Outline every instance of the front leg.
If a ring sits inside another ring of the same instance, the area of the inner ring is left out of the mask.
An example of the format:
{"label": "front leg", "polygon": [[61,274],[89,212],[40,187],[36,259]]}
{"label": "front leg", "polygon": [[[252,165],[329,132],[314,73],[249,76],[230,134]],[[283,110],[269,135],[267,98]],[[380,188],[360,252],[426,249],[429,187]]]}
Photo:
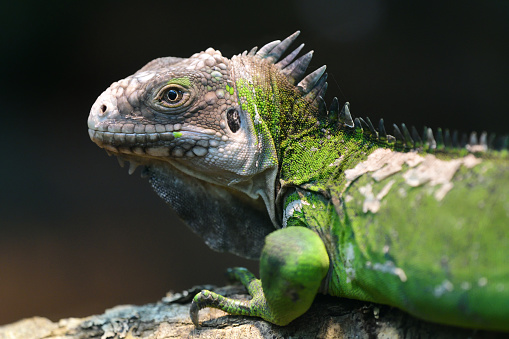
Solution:
{"label": "front leg", "polygon": [[253,299],[246,301],[242,301],[224,297],[215,293],[205,290],[196,295],[193,300],[190,312],[193,323],[198,327],[198,310],[207,307],[214,307],[234,315],[258,316],[276,325],[286,325],[307,311],[311,305],[323,279],[326,275],[329,267],[329,259],[324,244],[318,235],[310,229],[295,226],[276,231],[267,236],[260,260],[260,271],[261,281],[244,268],[236,268],[231,271],[232,276],[240,281],[247,289]]}

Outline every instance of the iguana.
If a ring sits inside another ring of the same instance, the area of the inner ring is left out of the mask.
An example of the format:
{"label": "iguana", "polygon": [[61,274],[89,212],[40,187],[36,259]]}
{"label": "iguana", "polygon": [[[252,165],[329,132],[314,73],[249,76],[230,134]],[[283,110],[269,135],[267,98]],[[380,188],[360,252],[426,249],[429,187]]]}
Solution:
{"label": "iguana", "polygon": [[117,157],[121,164],[130,161],[130,174],[139,164],[155,190],[212,249],[260,259],[260,280],[244,268],[231,269],[230,274],[245,285],[252,298],[249,302],[230,299],[205,290],[195,296],[190,311],[193,322],[198,326],[198,311],[205,307],[214,307],[236,315],[256,316],[278,325],[285,325],[306,312],[318,292],[391,305],[429,321],[465,327],[509,331],[509,173],[508,138],[471,134],[469,138],[447,130],[424,128],[422,134],[403,125],[394,125],[393,136],[387,133],[382,119],[376,129],[368,118],[352,118],[348,102],[341,107],[336,97],[327,109],[323,98],[327,88],[325,65],[306,75],[313,51],[298,57],[303,44],[283,57],[290,45],[299,36],[297,32],[282,41],[275,41],[228,59],[212,48],[186,58],[166,57],[153,60],[131,76],[112,84],[94,103],[88,119],[89,136],[95,143]]}

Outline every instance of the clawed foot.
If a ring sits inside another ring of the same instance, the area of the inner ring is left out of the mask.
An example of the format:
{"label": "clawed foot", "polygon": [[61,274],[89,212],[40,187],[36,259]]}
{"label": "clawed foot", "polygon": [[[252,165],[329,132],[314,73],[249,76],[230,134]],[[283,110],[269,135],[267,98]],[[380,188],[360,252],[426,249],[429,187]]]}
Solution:
{"label": "clawed foot", "polygon": [[216,308],[233,315],[260,316],[267,313],[266,301],[262,289],[260,280],[256,279],[254,275],[244,268],[231,268],[227,273],[230,278],[241,282],[247,289],[252,298],[251,300],[239,300],[228,298],[208,290],[204,290],[198,293],[193,299],[190,310],[190,316],[193,323],[196,327],[199,327],[199,319],[198,314],[201,309],[208,307]]}

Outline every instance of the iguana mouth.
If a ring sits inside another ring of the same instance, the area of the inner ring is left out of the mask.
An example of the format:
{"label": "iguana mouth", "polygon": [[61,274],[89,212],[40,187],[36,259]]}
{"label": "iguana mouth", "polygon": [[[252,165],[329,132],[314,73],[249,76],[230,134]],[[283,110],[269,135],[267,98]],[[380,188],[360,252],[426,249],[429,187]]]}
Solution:
{"label": "iguana mouth", "polygon": [[[123,154],[158,157],[188,157],[203,156],[207,154],[209,146],[216,147],[220,142],[211,138],[211,131],[207,130],[201,131],[192,131],[182,130],[176,125],[144,125],[145,132],[143,132],[137,127],[139,133],[135,133],[134,129],[119,127],[116,132],[112,127],[106,131],[90,128],[88,130],[91,140],[99,146],[111,152]],[[125,124],[124,126],[129,125],[133,124]]]}

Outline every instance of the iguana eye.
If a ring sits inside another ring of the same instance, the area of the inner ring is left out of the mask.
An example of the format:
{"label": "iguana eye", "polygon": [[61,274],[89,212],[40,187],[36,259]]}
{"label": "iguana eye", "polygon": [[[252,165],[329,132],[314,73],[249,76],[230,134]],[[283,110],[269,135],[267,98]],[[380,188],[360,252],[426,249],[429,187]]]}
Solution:
{"label": "iguana eye", "polygon": [[160,89],[155,97],[155,102],[156,106],[160,108],[162,106],[165,108],[175,109],[179,107],[184,106],[188,104],[191,97],[191,93],[189,89],[184,87],[177,84],[168,84]]}
{"label": "iguana eye", "polygon": [[163,95],[162,100],[166,102],[167,104],[172,105],[177,103],[182,100],[183,95],[183,91],[178,88],[174,87],[171,87],[167,89]]}

